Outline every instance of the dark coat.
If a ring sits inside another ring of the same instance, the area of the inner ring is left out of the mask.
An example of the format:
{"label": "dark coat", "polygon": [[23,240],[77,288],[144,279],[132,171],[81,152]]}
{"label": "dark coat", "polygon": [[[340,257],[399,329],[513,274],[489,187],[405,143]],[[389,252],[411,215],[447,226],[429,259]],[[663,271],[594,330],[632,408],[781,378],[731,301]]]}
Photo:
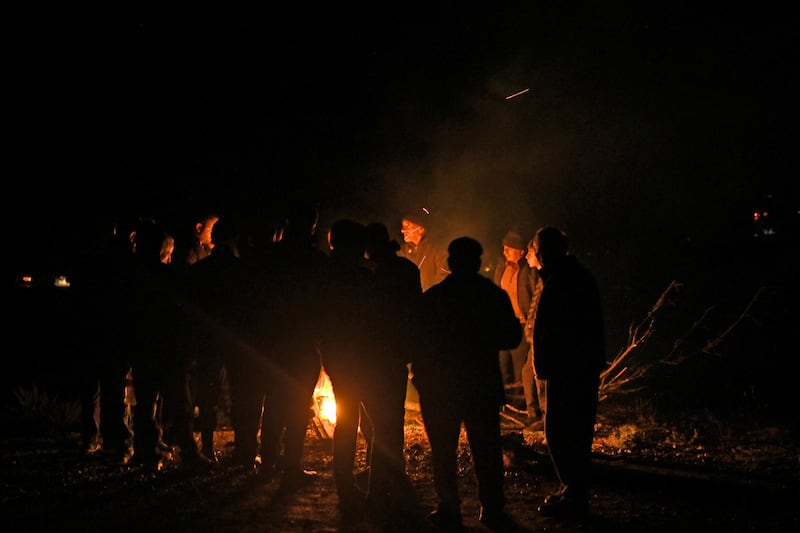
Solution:
{"label": "dark coat", "polygon": [[574,256],[565,256],[562,260],[542,271],[543,287],[539,301],[533,333],[536,376],[540,379],[574,380],[583,378],[596,379],[606,365],[605,356],[604,326],[600,295],[596,281],[589,271],[579,263]]}
{"label": "dark coat", "polygon": [[413,365],[414,382],[422,395],[430,391],[445,394],[459,402],[468,409],[470,405],[495,405],[499,407],[505,403],[505,395],[497,355],[499,350],[513,348],[521,342],[522,328],[515,315],[508,294],[487,278],[477,273],[454,273],[424,293],[422,305],[422,327],[425,349],[415,354]]}
{"label": "dark coat", "polygon": [[406,364],[411,361],[411,354],[418,346],[419,324],[418,326],[420,301],[423,293],[420,280],[420,272],[412,260],[392,254],[375,258],[372,262],[372,267],[375,274],[375,284],[376,296],[379,300],[380,315],[375,323],[378,348],[391,355],[388,362]]}
{"label": "dark coat", "polygon": [[422,290],[425,291],[437,283],[441,282],[449,273],[446,248],[430,237],[425,236],[417,246],[411,243],[404,243],[399,255],[412,261],[419,268]]}
{"label": "dark coat", "polygon": [[376,301],[375,278],[371,270],[364,264],[343,256],[333,251],[323,271],[322,292],[320,315],[320,349],[322,356],[323,365],[332,379],[343,374],[363,374],[374,351],[373,347],[376,340],[376,323],[379,318],[379,307]]}

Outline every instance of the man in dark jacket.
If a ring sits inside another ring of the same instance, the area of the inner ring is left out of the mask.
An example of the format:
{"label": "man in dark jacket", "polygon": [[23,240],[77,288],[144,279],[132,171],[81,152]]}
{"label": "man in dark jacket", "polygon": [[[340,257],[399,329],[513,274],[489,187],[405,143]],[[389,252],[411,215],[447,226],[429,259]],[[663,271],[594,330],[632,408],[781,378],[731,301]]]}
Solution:
{"label": "man in dark jacket", "polygon": [[430,213],[426,208],[419,213],[406,214],[401,220],[401,231],[404,242],[398,254],[412,261],[419,268],[422,290],[424,291],[445,278],[449,272],[447,265],[447,258],[443,247],[429,229],[430,223]]}
{"label": "man in dark jacket", "polygon": [[376,329],[375,324],[380,315],[376,299],[374,275],[370,269],[364,256],[366,249],[366,228],[359,222],[349,219],[339,219],[332,224],[329,234],[330,254],[323,271],[323,296],[320,310],[320,351],[324,368],[330,378],[336,402],[336,425],[333,438],[333,474],[339,500],[339,510],[343,524],[357,520],[362,510],[364,496],[354,473],[359,427],[361,423],[362,408],[367,396],[366,386],[370,378],[371,360],[377,354],[372,343]]}
{"label": "man in dark jacket", "polygon": [[600,293],[595,278],[574,256],[568,254],[568,240],[558,228],[544,227],[537,231],[532,245],[539,261],[543,282],[533,333],[535,371],[537,378],[546,381],[545,434],[550,455],[560,482],[560,490],[546,499],[539,509],[545,515],[581,518],[588,512],[588,482],[592,442],[598,401],[599,376],[605,366],[604,327]]}
{"label": "man in dark jacket", "polygon": [[282,462],[281,489],[292,490],[316,478],[317,472],[303,468],[303,456],[306,431],[310,418],[314,389],[320,374],[321,364],[318,348],[318,337],[309,329],[310,313],[321,305],[320,294],[321,272],[328,258],[317,246],[318,210],[304,202],[297,202],[290,205],[285,217],[282,237],[274,246],[264,271],[270,277],[271,290],[263,306],[271,309],[271,344],[265,347],[265,353],[274,365],[271,380],[265,391],[264,410],[262,418],[261,449],[262,469],[277,471]]}
{"label": "man in dark jacket", "polygon": [[457,449],[462,422],[467,432],[478,482],[478,496],[481,503],[481,522],[493,529],[506,528],[511,522],[505,513],[504,480],[499,410],[506,400],[497,356],[499,350],[514,347],[520,343],[522,330],[507,293],[479,272],[483,250],[479,242],[469,237],[461,237],[452,241],[448,248],[448,264],[451,272],[445,280],[424,292],[422,306],[422,328],[426,347],[413,355],[413,381],[419,392],[421,412],[432,451],[435,489],[439,500],[437,509],[429,518],[435,525],[446,530],[460,530],[462,523],[457,476]]}
{"label": "man in dark jacket", "polygon": [[[408,364],[417,345],[414,334],[419,330],[416,324],[422,292],[419,270],[412,261],[397,254],[400,245],[389,237],[388,228],[381,222],[372,222],[366,226],[368,264],[375,276],[375,296],[380,303],[380,318],[375,325],[375,352],[367,369],[365,386],[366,402],[373,431],[372,437],[367,439],[370,476],[367,503],[375,510],[387,511],[391,514],[403,514],[412,502],[413,488],[405,473],[404,441],[405,405],[408,386]],[[362,424],[361,429],[369,428],[371,424]]]}

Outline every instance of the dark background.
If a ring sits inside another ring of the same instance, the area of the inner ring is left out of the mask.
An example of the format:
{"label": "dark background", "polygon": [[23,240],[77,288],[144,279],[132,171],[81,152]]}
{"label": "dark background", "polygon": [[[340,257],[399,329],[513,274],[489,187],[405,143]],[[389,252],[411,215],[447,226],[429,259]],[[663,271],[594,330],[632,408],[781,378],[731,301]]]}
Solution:
{"label": "dark background", "polygon": [[[126,212],[150,212],[177,232],[209,209],[264,222],[291,197],[303,196],[320,207],[322,229],[340,216],[385,221],[399,238],[399,217],[405,211],[432,210],[431,223],[444,240],[464,234],[476,236],[494,255],[507,228],[517,227],[527,238],[542,224],[557,224],[569,233],[574,251],[614,285],[644,283],[658,288],[702,260],[691,253],[734,250],[773,231],[782,241],[797,235],[798,205],[794,158],[797,83],[794,16],[773,8],[713,8],[673,4],[647,7],[595,2],[580,5],[528,2],[480,8],[444,5],[353,8],[302,6],[269,12],[97,13],[85,10],[10,19],[4,69],[10,246],[17,263],[68,269],[73,257],[90,249],[110,220]],[[770,212],[760,224],[752,222],[755,210]]]}

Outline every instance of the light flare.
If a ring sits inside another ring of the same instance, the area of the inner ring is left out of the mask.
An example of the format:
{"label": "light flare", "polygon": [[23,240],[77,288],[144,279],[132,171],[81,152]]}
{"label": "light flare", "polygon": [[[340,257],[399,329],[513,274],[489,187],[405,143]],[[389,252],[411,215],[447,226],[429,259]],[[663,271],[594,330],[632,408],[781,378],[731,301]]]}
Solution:
{"label": "light flare", "polygon": [[527,88],[510,95],[504,98],[507,100],[509,100],[516,97],[526,93],[531,89]]}

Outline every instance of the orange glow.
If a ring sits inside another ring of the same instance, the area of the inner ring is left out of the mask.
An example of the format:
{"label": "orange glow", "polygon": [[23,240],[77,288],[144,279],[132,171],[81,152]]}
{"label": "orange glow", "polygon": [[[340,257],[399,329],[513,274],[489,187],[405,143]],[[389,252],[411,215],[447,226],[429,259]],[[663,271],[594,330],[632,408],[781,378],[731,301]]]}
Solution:
{"label": "orange glow", "polygon": [[336,423],[336,408],[335,397],[333,391],[332,384],[328,375],[323,369],[320,373],[317,384],[314,390],[314,404],[316,416],[324,422],[328,422],[332,425]]}

